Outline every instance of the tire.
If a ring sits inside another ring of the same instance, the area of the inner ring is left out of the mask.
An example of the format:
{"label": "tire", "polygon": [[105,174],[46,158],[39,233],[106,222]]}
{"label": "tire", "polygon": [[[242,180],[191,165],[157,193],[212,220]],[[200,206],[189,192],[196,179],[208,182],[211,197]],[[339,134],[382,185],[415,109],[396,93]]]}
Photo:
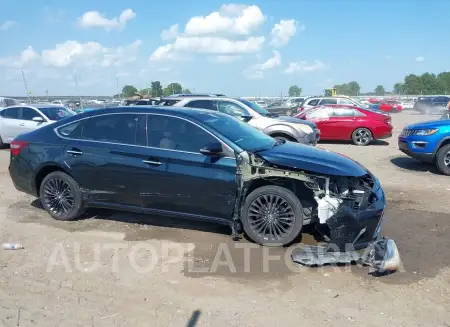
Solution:
{"label": "tire", "polygon": [[397,108],[393,108],[391,111],[391,113],[398,113],[399,112]]}
{"label": "tire", "polygon": [[436,156],[436,165],[440,173],[450,176],[450,144],[447,144],[439,149]]}
{"label": "tire", "polygon": [[[244,230],[248,237],[253,241],[259,244],[269,246],[283,246],[292,243],[299,235],[303,226],[303,208],[299,200],[294,193],[287,189],[282,187],[269,185],[258,188],[251,192],[247,197],[243,206],[241,219]],[[267,202],[276,204],[269,210],[267,207]],[[284,211],[282,216],[277,215],[277,209]],[[271,224],[259,231],[258,229],[267,224]],[[263,210],[264,214],[258,214]],[[272,230],[268,227],[272,225]],[[266,209],[270,211],[265,212]],[[274,228],[277,227],[276,232]]]}
{"label": "tire", "polygon": [[[80,217],[85,211],[82,194],[79,185],[74,179],[64,172],[57,171],[49,174],[44,178],[40,186],[39,198],[44,209],[56,220],[69,221]],[[61,199],[65,199],[65,202],[61,203]],[[63,193],[60,189],[64,189]]]}
{"label": "tire", "polygon": [[369,129],[365,128],[357,128],[352,134],[352,140],[355,145],[362,146],[366,146],[371,143],[373,139],[373,135],[371,131]]}
{"label": "tire", "polygon": [[5,145],[2,140],[1,135],[0,138],[0,149],[2,149],[6,146]]}

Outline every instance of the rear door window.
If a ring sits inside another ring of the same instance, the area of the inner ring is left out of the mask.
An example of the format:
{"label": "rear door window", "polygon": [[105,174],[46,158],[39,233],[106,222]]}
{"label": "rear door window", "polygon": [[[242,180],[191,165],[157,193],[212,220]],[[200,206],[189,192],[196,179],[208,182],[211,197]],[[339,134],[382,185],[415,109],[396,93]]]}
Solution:
{"label": "rear door window", "polygon": [[3,118],[12,119],[18,119],[20,118],[20,114],[21,108],[17,107],[15,108],[13,108],[5,109],[0,112],[0,116]]}
{"label": "rear door window", "polygon": [[185,106],[192,108],[196,108],[213,110],[217,110],[217,105],[216,101],[210,100],[193,100],[195,101],[191,101]]}
{"label": "rear door window", "polygon": [[308,100],[306,103],[306,105],[311,106],[317,106],[320,100],[321,99],[310,99],[312,100]]}
{"label": "rear door window", "polygon": [[229,101],[218,101],[218,111],[229,115],[237,118],[241,118],[243,114],[244,115],[250,115],[250,113],[245,109],[239,105]]}
{"label": "rear door window", "polygon": [[146,145],[145,132],[145,115],[141,114],[112,114],[108,115],[105,115],[93,117],[88,119],[83,123],[81,133],[81,139],[88,140],[121,144],[136,145]]}
{"label": "rear door window", "polygon": [[320,105],[324,105],[337,104],[337,99],[321,99],[320,104]]}
{"label": "rear door window", "polygon": [[333,117],[353,117],[357,114],[355,114],[355,110],[348,108],[334,108],[333,111]]}

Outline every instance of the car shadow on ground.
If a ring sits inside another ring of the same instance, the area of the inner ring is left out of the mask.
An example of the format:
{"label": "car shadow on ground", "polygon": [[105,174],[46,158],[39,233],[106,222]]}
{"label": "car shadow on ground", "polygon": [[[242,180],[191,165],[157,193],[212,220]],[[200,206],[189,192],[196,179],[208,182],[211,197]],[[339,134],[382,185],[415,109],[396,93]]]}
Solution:
{"label": "car shadow on ground", "polygon": [[[355,145],[350,141],[343,141],[325,140],[321,140],[318,145],[320,146],[322,144],[336,144],[351,145]],[[368,145],[371,146],[389,146],[389,142],[384,140],[374,140]]]}
{"label": "car shadow on ground", "polygon": [[398,167],[399,168],[412,171],[423,172],[429,172],[438,175],[442,175],[437,169],[435,165],[421,162],[415,159],[407,157],[396,157],[391,159],[390,158],[391,163]]}
{"label": "car shadow on ground", "polygon": [[[86,213],[79,218],[71,221],[79,221],[91,219],[120,222],[130,224],[135,224],[174,229],[179,229],[197,231],[217,234],[222,235],[230,235],[231,231],[230,227],[223,225],[207,221],[190,219],[137,213],[107,209],[89,208]],[[30,203],[34,207],[38,209],[44,210],[40,200],[37,199]]]}

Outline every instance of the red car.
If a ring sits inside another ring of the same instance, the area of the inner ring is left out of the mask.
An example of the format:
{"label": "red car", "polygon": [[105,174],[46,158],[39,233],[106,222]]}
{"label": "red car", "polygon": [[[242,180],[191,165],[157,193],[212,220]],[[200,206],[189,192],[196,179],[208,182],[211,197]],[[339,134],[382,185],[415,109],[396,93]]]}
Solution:
{"label": "red car", "polygon": [[391,124],[391,117],[387,114],[368,109],[363,109],[358,107],[342,105],[329,105],[325,106],[320,106],[313,108],[306,112],[299,113],[296,117],[300,119],[308,120],[316,123],[321,133],[320,140],[352,140],[354,144],[362,146],[368,145],[374,140],[379,139],[383,139],[391,137],[393,128]]}

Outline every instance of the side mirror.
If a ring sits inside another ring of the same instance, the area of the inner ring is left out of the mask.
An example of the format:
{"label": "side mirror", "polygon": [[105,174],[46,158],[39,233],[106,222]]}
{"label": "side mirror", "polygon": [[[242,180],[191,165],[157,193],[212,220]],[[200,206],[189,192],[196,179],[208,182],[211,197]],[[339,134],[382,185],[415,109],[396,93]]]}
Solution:
{"label": "side mirror", "polygon": [[37,122],[44,122],[44,119],[41,117],[37,116],[37,117],[32,118],[32,121]]}
{"label": "side mirror", "polygon": [[207,156],[218,156],[222,155],[223,151],[222,146],[220,142],[215,142],[213,143],[207,144],[204,148],[200,149],[200,153]]}
{"label": "side mirror", "polygon": [[253,117],[252,115],[248,114],[244,114],[246,113],[242,114],[241,114],[240,118],[241,117],[243,121],[247,122],[251,120]]}

